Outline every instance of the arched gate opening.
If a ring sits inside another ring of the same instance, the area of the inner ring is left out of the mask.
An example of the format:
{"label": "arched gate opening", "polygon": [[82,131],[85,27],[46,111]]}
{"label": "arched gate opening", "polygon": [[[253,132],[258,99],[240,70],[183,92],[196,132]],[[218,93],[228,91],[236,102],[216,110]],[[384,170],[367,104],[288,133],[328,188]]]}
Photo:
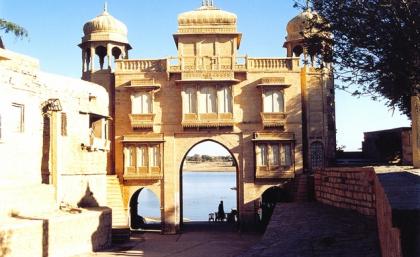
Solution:
{"label": "arched gate opening", "polygon": [[[212,140],[204,140],[195,144],[188,150],[183,159],[180,169],[180,197],[181,225],[203,222],[219,222],[234,223],[238,222],[238,198],[238,165],[234,156],[228,148],[219,142]],[[224,216],[220,211],[220,204],[223,203],[223,208]]]}

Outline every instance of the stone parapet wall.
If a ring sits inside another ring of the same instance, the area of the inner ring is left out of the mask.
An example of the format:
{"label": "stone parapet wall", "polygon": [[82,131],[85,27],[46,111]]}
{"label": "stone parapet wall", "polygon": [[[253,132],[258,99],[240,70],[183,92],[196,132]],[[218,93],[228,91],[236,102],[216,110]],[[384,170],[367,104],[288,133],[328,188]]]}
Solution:
{"label": "stone parapet wall", "polygon": [[411,107],[412,115],[411,113],[412,121],[412,143],[413,151],[412,149],[413,157],[413,166],[416,168],[420,168],[420,96],[418,95],[416,96],[412,96],[411,101]]}
{"label": "stone parapet wall", "polygon": [[382,255],[382,257],[402,257],[401,242],[401,236],[400,229],[393,226],[392,208],[389,202],[383,187],[381,185],[377,177],[375,177],[375,183],[376,205],[378,233]]}
{"label": "stone parapet wall", "polygon": [[403,256],[401,246],[402,241],[400,228],[393,224],[393,210],[385,191],[376,173],[374,168],[360,168],[330,168],[323,170],[317,170],[315,173],[315,190],[316,200],[325,204],[341,208],[354,210],[364,215],[376,217],[381,251],[383,257],[398,257]]}
{"label": "stone parapet wall", "polygon": [[354,210],[362,214],[370,216],[376,216],[376,200],[374,183],[375,185],[375,174],[373,168],[327,168],[329,169],[315,171],[315,196],[317,201],[330,205],[341,208]]}

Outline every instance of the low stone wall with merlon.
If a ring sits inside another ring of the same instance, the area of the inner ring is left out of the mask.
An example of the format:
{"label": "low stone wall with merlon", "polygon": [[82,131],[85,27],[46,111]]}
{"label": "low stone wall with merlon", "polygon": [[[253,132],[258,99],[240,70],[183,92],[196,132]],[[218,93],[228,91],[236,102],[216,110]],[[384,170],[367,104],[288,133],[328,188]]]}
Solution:
{"label": "low stone wall with merlon", "polygon": [[16,215],[7,219],[0,220],[0,256],[5,257],[40,256],[68,257],[99,250],[107,248],[111,246],[111,209],[103,207],[97,208],[74,210],[74,213],[59,211],[47,214],[32,216],[23,216]]}

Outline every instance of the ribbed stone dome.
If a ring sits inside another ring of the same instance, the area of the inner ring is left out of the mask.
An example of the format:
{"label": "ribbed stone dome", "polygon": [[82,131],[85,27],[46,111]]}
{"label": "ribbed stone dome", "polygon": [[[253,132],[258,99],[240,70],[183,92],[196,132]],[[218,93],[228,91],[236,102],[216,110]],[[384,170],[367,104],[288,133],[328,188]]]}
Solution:
{"label": "ribbed stone dome", "polygon": [[182,13],[178,17],[178,22],[179,26],[203,26],[228,25],[235,26],[237,21],[237,17],[235,14],[225,11],[219,9],[213,6],[207,6],[205,5],[196,10]]}
{"label": "ribbed stone dome", "polygon": [[85,23],[83,27],[84,37],[85,39],[89,39],[94,40],[103,38],[107,40],[113,40],[119,42],[128,43],[127,35],[128,31],[126,25],[108,13],[106,9],[102,13],[93,19]]}
{"label": "ribbed stone dome", "polygon": [[289,21],[286,28],[287,32],[287,41],[297,40],[299,39],[303,39],[303,34],[309,25],[309,21],[314,17],[315,12],[313,12],[309,9],[307,9]]}

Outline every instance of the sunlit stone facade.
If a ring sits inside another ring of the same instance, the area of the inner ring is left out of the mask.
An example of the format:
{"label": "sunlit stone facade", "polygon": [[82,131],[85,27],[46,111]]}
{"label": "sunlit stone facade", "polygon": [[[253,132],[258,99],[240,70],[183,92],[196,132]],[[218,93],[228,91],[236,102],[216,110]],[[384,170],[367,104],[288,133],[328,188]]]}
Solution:
{"label": "sunlit stone facade", "polygon": [[[114,212],[123,207],[129,213],[131,196],[141,188],[148,188],[156,194],[161,204],[162,229],[166,233],[178,232],[182,221],[182,163],[187,153],[194,145],[207,140],[218,142],[229,150],[237,165],[237,192],[239,217],[242,224],[253,223],[261,194],[270,187],[281,185],[314,168],[326,166],[334,156],[335,143],[334,96],[332,75],[327,65],[319,69],[302,64],[303,55],[308,57],[300,31],[307,18],[303,13],[288,23],[288,36],[284,45],[288,50],[287,57],[260,58],[237,55],[242,36],[237,30],[237,18],[235,14],[218,9],[211,1],[204,1],[203,5],[195,10],[178,15],[178,29],[173,35],[178,52],[178,56],[160,59],[128,59],[128,52],[131,48],[127,39],[127,28],[106,11],[86,24],[81,44],[83,64],[82,78],[102,85],[109,92],[112,121],[111,134],[113,139],[111,164],[107,173],[118,178],[118,191],[121,190],[123,205],[113,206]],[[95,58],[99,60],[99,67],[95,67]]]}

